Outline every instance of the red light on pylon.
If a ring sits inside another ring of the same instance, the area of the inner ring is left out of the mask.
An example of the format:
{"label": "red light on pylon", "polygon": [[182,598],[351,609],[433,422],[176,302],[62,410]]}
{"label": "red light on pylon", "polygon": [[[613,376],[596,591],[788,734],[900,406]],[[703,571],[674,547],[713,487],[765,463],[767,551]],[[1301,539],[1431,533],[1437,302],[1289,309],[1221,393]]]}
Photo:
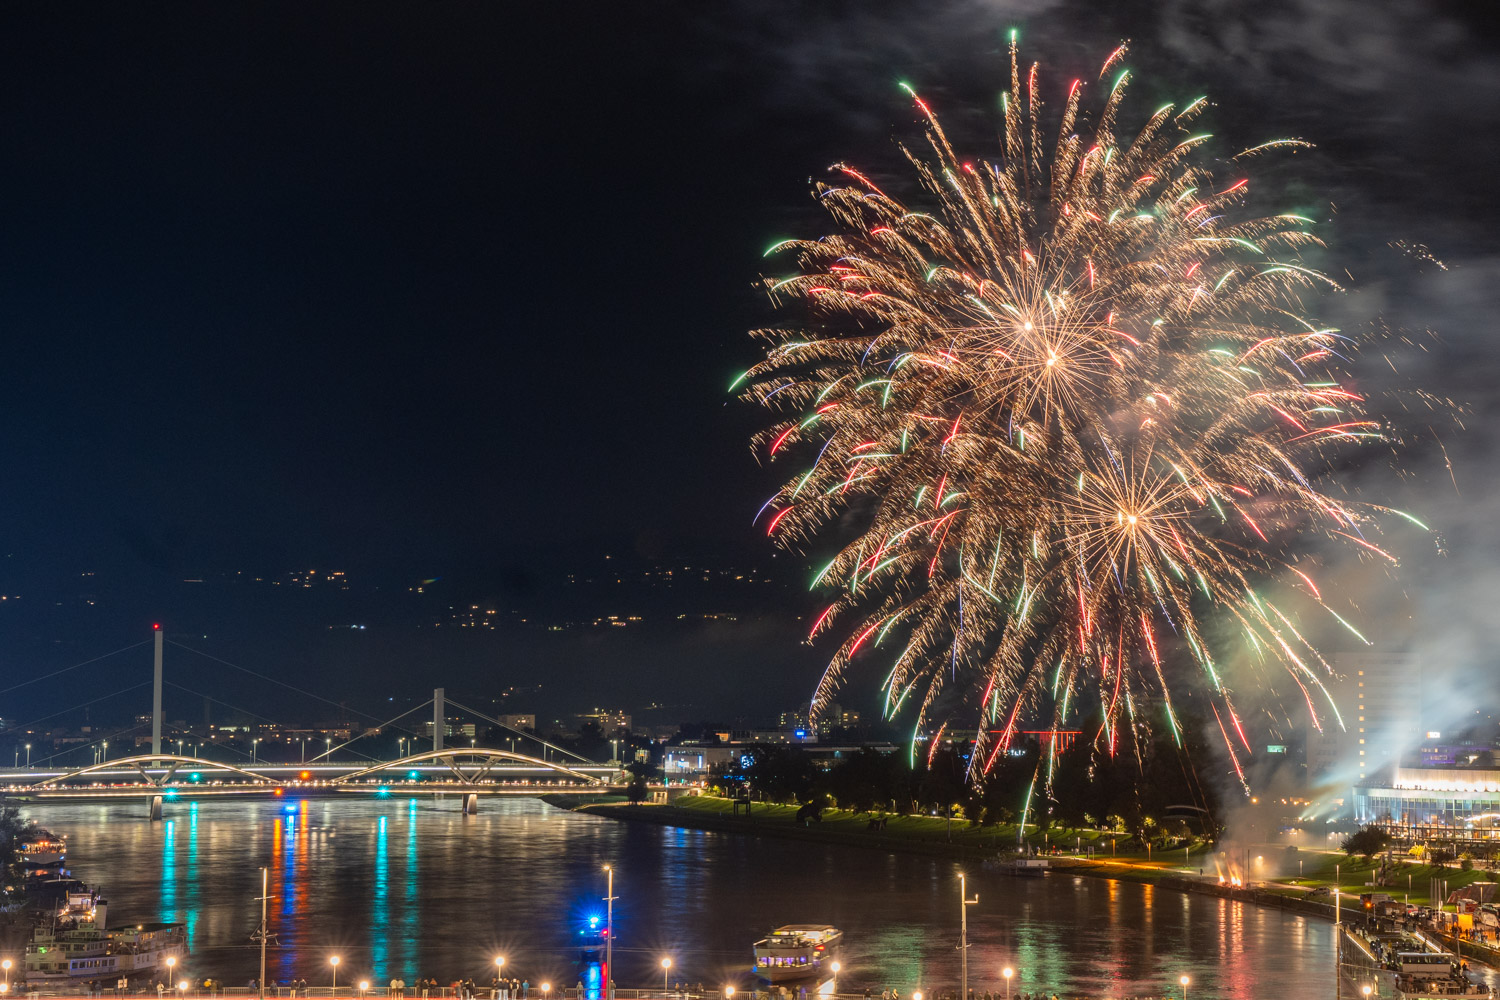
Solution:
{"label": "red light on pylon", "polygon": [[160,631],[161,627],[159,623],[153,623],[152,627],[154,631]]}

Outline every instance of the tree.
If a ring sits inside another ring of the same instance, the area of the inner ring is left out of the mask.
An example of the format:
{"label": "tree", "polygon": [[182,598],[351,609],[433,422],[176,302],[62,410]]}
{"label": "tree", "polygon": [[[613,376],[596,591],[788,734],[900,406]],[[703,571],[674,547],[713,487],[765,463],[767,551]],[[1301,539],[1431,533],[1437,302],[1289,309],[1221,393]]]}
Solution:
{"label": "tree", "polygon": [[829,771],[827,776],[829,792],[841,808],[859,812],[873,811],[877,807],[888,808],[892,801],[907,798],[906,787],[909,774],[903,757],[898,753],[887,754],[869,747],[864,747],[844,759]]}
{"label": "tree", "polygon": [[1387,849],[1391,842],[1391,836],[1385,831],[1375,826],[1367,826],[1346,837],[1341,844],[1341,848],[1347,856],[1360,855],[1367,861],[1372,860],[1375,855]]}
{"label": "tree", "polygon": [[766,799],[775,802],[805,801],[812,795],[815,776],[815,768],[810,758],[800,747],[767,746],[754,748],[750,753],[751,763],[746,769],[746,776],[751,786]]}

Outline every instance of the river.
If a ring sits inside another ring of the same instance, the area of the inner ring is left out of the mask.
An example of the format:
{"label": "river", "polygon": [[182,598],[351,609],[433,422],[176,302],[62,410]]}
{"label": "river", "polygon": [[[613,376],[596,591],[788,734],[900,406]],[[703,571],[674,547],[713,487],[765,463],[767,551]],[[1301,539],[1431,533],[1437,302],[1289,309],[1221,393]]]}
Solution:
{"label": "river", "polygon": [[[508,975],[569,986],[589,975],[569,943],[592,914],[603,915],[604,864],[615,867],[616,982],[622,987],[661,983],[661,958],[672,958],[672,980],[745,986],[753,940],[780,923],[832,923],[846,932],[839,989],[957,990],[959,894],[954,862],[868,850],[629,823],[560,810],[531,799],[482,799],[478,816],[462,816],[457,800],[395,798],[168,802],[165,822],[148,823],[143,804],[34,804],[26,813],[68,840],[72,874],[106,891],[111,926],[157,920],[186,922],[190,949],[181,974],[243,984],[255,975],[259,955],[248,939],[259,919],[260,867],[270,866],[270,923],[279,943],[269,951],[268,978],[329,984],[329,955],[340,955],[339,981],[470,977],[488,982],[496,955],[506,955]],[[1332,931],[1328,922],[1240,903],[1105,880],[1055,875],[1031,880],[975,871],[968,884],[980,901],[969,909],[971,987],[1001,992],[1000,968],[1016,968],[1012,989],[1103,996],[1180,994],[1178,976],[1190,975],[1192,999],[1224,997],[1322,998],[1331,988]]]}

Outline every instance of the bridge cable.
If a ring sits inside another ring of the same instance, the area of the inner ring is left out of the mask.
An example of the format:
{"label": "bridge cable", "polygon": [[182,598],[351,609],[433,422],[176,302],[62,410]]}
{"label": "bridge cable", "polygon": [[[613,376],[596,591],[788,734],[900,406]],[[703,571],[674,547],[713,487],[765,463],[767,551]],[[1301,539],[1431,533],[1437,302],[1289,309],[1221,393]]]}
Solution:
{"label": "bridge cable", "polygon": [[0,690],[0,696],[37,682],[55,677],[72,670],[110,657],[146,644],[152,641],[148,639],[135,643],[114,651],[81,662],[22,682]]}
{"label": "bridge cable", "polygon": [[[116,691],[110,694],[89,700],[43,717],[37,718],[15,728],[29,728],[39,723],[76,710],[120,695],[151,684],[151,681],[144,681]],[[70,746],[65,750],[57,751],[47,757],[38,759],[35,763],[40,764],[75,750],[77,746]]]}
{"label": "bridge cable", "polygon": [[336,702],[295,686],[197,649],[187,646],[167,638],[169,644],[204,657],[221,664],[246,673],[263,680],[282,686],[305,696],[338,708],[342,711],[352,712],[372,720],[377,717],[356,709],[351,709],[344,703]]}
{"label": "bridge cable", "polygon": [[[166,681],[167,685],[208,700],[216,704],[276,725],[281,725],[277,721],[244,708],[221,700],[174,682]],[[258,759],[242,750],[225,745],[211,743],[208,745],[219,746],[226,750],[232,750],[241,756],[254,761]],[[361,755],[373,762],[378,762],[379,758]],[[347,746],[347,742],[341,746]]]}
{"label": "bridge cable", "polygon": [[506,729],[526,738],[534,740],[544,746],[568,755],[584,763],[595,764],[599,763],[576,753],[550,743],[534,733],[529,733],[516,729],[467,706],[445,697],[445,703],[453,705],[501,728]]}
{"label": "bridge cable", "polygon": [[[387,722],[379,724],[358,734],[343,742],[337,747],[329,747],[324,753],[316,755],[309,763],[316,762],[320,757],[327,756],[331,762],[333,753],[346,747],[373,731],[377,731],[405,716],[422,709],[431,704],[435,700],[429,698],[427,702],[409,709],[397,715]],[[379,764],[381,759],[362,754],[366,759]],[[417,734],[413,732],[413,739]]]}

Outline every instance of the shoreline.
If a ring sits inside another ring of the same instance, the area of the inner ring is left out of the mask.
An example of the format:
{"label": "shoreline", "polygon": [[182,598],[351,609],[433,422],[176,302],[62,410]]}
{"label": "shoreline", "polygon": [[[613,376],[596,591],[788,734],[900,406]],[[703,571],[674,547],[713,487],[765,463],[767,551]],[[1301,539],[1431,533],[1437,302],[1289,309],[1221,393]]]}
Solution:
{"label": "shoreline", "polygon": [[[962,862],[992,859],[998,848],[865,833],[794,826],[783,822],[757,822],[753,812],[745,818],[728,818],[701,810],[680,808],[669,805],[571,801],[544,798],[552,806],[625,822],[640,822],[716,832],[763,836],[949,859]],[[1235,887],[1175,874],[1159,868],[1142,868],[1126,863],[1113,863],[1064,857],[1049,857],[1049,871],[1083,877],[1116,880],[1217,897],[1334,921],[1335,905],[1250,887]]]}

